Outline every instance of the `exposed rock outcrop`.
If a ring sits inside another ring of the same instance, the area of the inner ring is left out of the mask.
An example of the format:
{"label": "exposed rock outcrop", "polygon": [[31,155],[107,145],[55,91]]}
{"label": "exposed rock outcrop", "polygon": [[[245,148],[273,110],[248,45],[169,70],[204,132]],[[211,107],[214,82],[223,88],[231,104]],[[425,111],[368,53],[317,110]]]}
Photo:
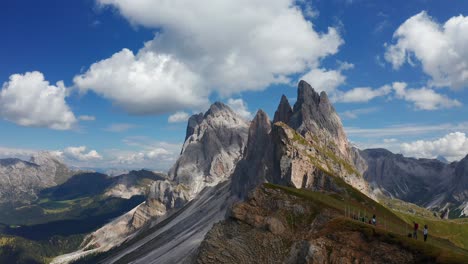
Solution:
{"label": "exposed rock outcrop", "polygon": [[296,196],[290,195],[278,189],[259,187],[251,195],[247,201],[234,205],[228,219],[213,226],[200,247],[195,263],[324,263],[413,263],[426,260],[430,263],[431,259],[426,259],[417,253],[404,248],[397,244],[388,243],[377,236],[363,234],[359,229],[348,228],[346,222],[336,210],[306,201]]}
{"label": "exposed rock outcrop", "polygon": [[58,185],[64,182],[78,172],[71,170],[56,157],[52,154],[47,152],[39,152],[31,157],[30,161],[25,161],[18,159],[0,159],[0,203],[29,203],[37,198],[37,195],[40,190]]}

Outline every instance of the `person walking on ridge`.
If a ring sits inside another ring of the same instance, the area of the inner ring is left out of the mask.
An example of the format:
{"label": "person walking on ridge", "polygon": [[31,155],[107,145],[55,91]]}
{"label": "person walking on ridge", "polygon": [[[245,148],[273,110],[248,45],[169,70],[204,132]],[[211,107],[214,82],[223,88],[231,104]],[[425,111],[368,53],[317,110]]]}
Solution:
{"label": "person walking on ridge", "polygon": [[415,238],[417,241],[417,234],[419,226],[418,223],[414,222],[413,221],[414,225],[413,238]]}
{"label": "person walking on ridge", "polygon": [[424,242],[426,242],[428,235],[428,228],[427,224],[425,225],[424,226],[423,232],[424,238]]}

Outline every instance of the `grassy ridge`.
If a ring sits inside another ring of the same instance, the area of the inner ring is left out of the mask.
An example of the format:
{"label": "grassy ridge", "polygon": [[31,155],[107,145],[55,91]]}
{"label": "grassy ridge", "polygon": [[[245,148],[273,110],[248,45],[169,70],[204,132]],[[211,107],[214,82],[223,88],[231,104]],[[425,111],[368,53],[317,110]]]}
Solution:
{"label": "grassy ridge", "polygon": [[[468,246],[466,245],[468,234],[468,223],[464,221],[448,221],[429,219],[411,216],[396,212],[391,210],[367,197],[361,193],[345,183],[340,179],[334,177],[335,182],[346,190],[345,194],[318,192],[270,184],[264,184],[268,188],[280,189],[288,193],[315,203],[325,207],[329,207],[343,213],[343,217],[334,221],[337,228],[344,228],[361,231],[365,235],[377,236],[384,241],[404,247],[411,251],[422,253],[442,263],[468,263]],[[407,233],[412,231],[412,220],[416,220],[421,224],[427,223],[431,227],[428,242],[422,242],[422,233],[419,240],[415,240],[407,237]],[[376,214],[378,222],[377,227],[351,219],[353,214],[365,213],[369,218]]]}

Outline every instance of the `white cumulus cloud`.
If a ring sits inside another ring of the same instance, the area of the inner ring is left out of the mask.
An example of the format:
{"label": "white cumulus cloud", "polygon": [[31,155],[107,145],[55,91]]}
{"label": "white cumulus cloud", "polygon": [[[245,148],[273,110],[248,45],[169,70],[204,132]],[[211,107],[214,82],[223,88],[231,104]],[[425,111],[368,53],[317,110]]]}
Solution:
{"label": "white cumulus cloud", "polygon": [[393,36],[395,43],[386,46],[385,59],[392,64],[395,69],[399,68],[406,62],[413,65],[412,58],[416,59],[421,63],[423,71],[433,78],[429,84],[440,87],[449,87],[456,89],[468,87],[468,49],[466,48],[468,41],[468,17],[461,15],[450,18],[443,24],[439,24],[424,11],[405,21],[396,31]]}
{"label": "white cumulus cloud", "polygon": [[421,158],[436,158],[437,156],[441,156],[445,157],[448,161],[452,161],[459,160],[465,157],[468,153],[468,139],[465,133],[458,132],[454,132],[446,135],[444,137],[431,141],[420,140],[408,143],[401,144],[401,153],[407,156],[411,156]]}
{"label": "white cumulus cloud", "polygon": [[402,82],[395,82],[392,86],[395,92],[397,98],[403,99],[413,103],[416,109],[423,110],[434,110],[443,108],[447,108],[458,107],[462,105],[459,101],[455,99],[451,99],[444,95],[437,93],[433,90],[425,87],[417,89],[407,89],[407,84]]}
{"label": "white cumulus cloud", "polygon": [[179,111],[173,114],[168,117],[168,122],[171,123],[176,123],[185,122],[189,119],[190,115],[188,113],[181,111]]}
{"label": "white cumulus cloud", "polygon": [[169,112],[187,107],[199,107],[208,103],[206,91],[202,89],[202,81],[198,75],[190,71],[187,67],[172,56],[151,51],[142,51],[135,55],[129,49],[124,49],[109,58],[93,64],[87,72],[74,78],[75,85],[82,91],[92,90],[106,98],[110,99],[130,113],[135,114],[149,114],[154,113],[159,114]]}
{"label": "white cumulus cloud", "polygon": [[86,161],[101,160],[103,157],[95,150],[86,151],[88,149],[84,146],[79,146],[77,147],[68,147],[63,150],[63,152],[60,152],[61,156],[62,156],[68,159],[78,161]]}
{"label": "white cumulus cloud", "polygon": [[242,117],[249,120],[252,119],[252,114],[248,109],[248,107],[244,100],[240,98],[236,99],[230,98],[229,100],[228,98],[227,104],[231,109],[237,113]]}
{"label": "white cumulus cloud", "polygon": [[41,72],[34,71],[23,74],[14,74],[10,76],[9,81],[4,83],[0,92],[0,116],[7,120],[22,126],[43,127],[59,130],[66,130],[71,129],[76,122],[76,117],[70,109],[65,100],[67,93],[67,89],[62,81],[57,82],[56,85],[52,85],[46,80]]}
{"label": "white cumulus cloud", "polygon": [[370,87],[359,87],[343,92],[339,92],[334,99],[335,101],[340,102],[350,103],[363,102],[367,102],[375,98],[387,95],[391,92],[392,88],[388,85],[385,85],[377,89],[373,89]]}
{"label": "white cumulus cloud", "polygon": [[224,97],[248,90],[261,90],[274,83],[289,83],[291,76],[320,67],[320,61],[325,57],[335,54],[343,41],[335,28],[330,27],[324,32],[316,31],[312,23],[306,19],[294,0],[233,0],[203,1],[175,0],[171,1],[155,0],[128,1],[124,0],[97,0],[101,5],[112,6],[123,16],[133,24],[159,30],[154,39],[146,43],[144,47],[134,55],[131,51],[125,49],[106,59],[93,64],[87,72],[75,78],[75,85],[83,91],[91,90],[111,100],[129,112],[135,114],[147,114],[171,112],[200,107],[207,103],[209,94],[217,93]]}
{"label": "white cumulus cloud", "polygon": [[328,94],[333,94],[338,86],[345,83],[346,78],[340,71],[336,70],[328,70],[320,68],[317,69],[313,69],[300,78],[307,82],[318,91],[324,91]]}

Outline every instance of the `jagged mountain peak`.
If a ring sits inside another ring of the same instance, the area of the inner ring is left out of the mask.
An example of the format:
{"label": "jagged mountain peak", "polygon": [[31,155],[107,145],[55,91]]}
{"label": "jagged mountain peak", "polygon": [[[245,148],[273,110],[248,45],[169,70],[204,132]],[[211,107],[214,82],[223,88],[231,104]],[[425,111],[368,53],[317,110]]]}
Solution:
{"label": "jagged mountain peak", "polygon": [[320,96],[314,89],[310,84],[303,80],[301,80],[298,85],[298,95],[297,100],[294,106],[294,112],[296,112],[300,111],[300,109],[304,104],[308,105],[313,104],[318,105],[320,102]]}
{"label": "jagged mountain peak", "polygon": [[274,115],[273,123],[280,122],[289,123],[289,121],[293,113],[292,108],[286,96],[284,95],[282,95],[279,105]]}
{"label": "jagged mountain peak", "polygon": [[209,116],[215,116],[221,113],[225,113],[234,114],[235,116],[235,112],[227,105],[221,102],[217,101],[218,102],[213,103],[205,114],[204,116],[205,118]]}
{"label": "jagged mountain peak", "polygon": [[251,123],[250,128],[255,127],[270,127],[271,130],[271,123],[269,118],[267,114],[261,109],[259,110],[258,110],[254,118]]}
{"label": "jagged mountain peak", "polygon": [[248,159],[252,155],[256,155],[257,152],[256,149],[260,149],[264,150],[267,147],[269,139],[269,134],[272,128],[270,120],[268,116],[264,111],[260,109],[256,114],[250,125],[248,135],[247,149],[248,151],[246,154]]}
{"label": "jagged mountain peak", "polygon": [[293,108],[293,113],[290,120],[287,124],[298,132],[304,136],[310,134],[318,137],[320,141],[331,142],[337,146],[337,150],[342,154],[346,156],[349,154],[349,144],[340,119],[325,92],[318,93],[306,82],[301,80],[298,85],[298,98]]}

